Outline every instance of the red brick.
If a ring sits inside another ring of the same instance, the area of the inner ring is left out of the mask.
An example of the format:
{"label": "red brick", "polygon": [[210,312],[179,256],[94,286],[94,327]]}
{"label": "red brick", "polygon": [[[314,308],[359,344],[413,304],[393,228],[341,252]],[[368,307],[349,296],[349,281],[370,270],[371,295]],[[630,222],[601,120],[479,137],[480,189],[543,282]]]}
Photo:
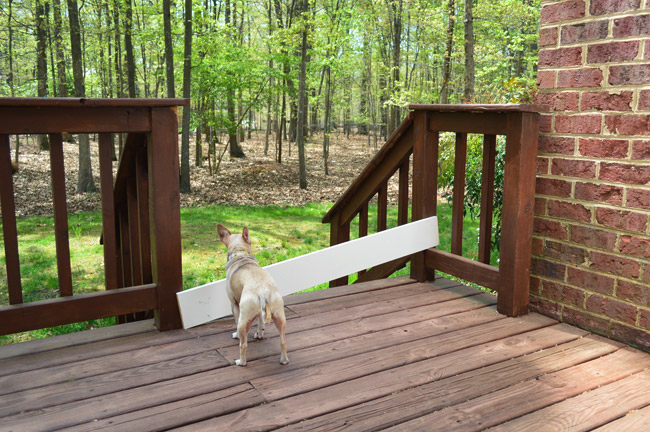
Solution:
{"label": "red brick", "polygon": [[[650,64],[635,64],[633,65],[624,65],[610,66],[609,69],[610,72],[608,82],[611,85],[635,85],[650,84]],[[559,86],[559,74],[558,77],[558,88]]]}
{"label": "red brick", "polygon": [[626,202],[626,206],[631,208],[650,209],[650,190],[634,189],[628,189],[627,192]]}
{"label": "red brick", "polygon": [[585,68],[581,69],[576,69],[562,70],[558,71],[557,80],[557,88],[569,88],[592,87],[600,87],[604,79],[603,72],[598,68]]}
{"label": "red brick", "polygon": [[[639,94],[638,109],[639,110],[650,110],[650,90],[641,90]],[[646,49],[650,49],[649,45]]]}
{"label": "red brick", "polygon": [[594,294],[588,297],[586,301],[586,309],[589,311],[606,316],[610,318],[630,324],[636,324],[637,307],[617,300],[615,299]]}
{"label": "red brick", "polygon": [[546,204],[548,200],[543,198],[537,198],[536,196],[535,201],[535,215],[542,216],[546,215]]}
{"label": "red brick", "polygon": [[579,153],[583,156],[602,158],[610,158],[619,159],[626,158],[628,153],[629,143],[627,140],[608,139],[591,139],[579,138]]}
{"label": "red brick", "polygon": [[611,185],[576,182],[575,191],[575,198],[581,200],[607,203],[615,205],[622,205],[623,195],[623,188]]}
{"label": "red brick", "polygon": [[537,94],[535,103],[538,104],[548,106],[553,111],[578,111],[578,100],[579,96],[578,92],[559,92],[557,93],[539,93]]}
{"label": "red brick", "polygon": [[570,197],[571,191],[571,183],[563,180],[555,179],[539,178],[539,176],[536,180],[536,194],[543,195],[548,195],[566,198]]}
{"label": "red brick", "polygon": [[549,258],[566,263],[577,265],[584,264],[587,256],[587,252],[585,249],[549,240],[546,240],[544,249],[543,250],[543,257]]}
{"label": "red brick", "polygon": [[540,68],[549,67],[559,67],[576,66],[582,64],[582,47],[573,47],[569,48],[565,48],[543,49],[539,51],[538,60],[538,64]]}
{"label": "red brick", "polygon": [[552,132],[552,124],[553,116],[551,115],[541,115],[540,118],[540,132],[543,133],[548,133]]}
{"label": "red brick", "polygon": [[548,174],[549,168],[549,159],[545,157],[538,157],[537,160],[536,169],[536,173],[539,174]]}
{"label": "red brick", "polygon": [[555,71],[547,71],[539,70],[537,78],[537,84],[539,89],[553,89],[555,86]]}
{"label": "red brick", "polygon": [[650,135],[650,117],[645,115],[607,115],[605,121],[606,127],[609,132],[613,134],[626,135]]}
{"label": "red brick", "polygon": [[630,256],[638,257],[643,258],[650,259],[650,238],[644,238],[633,236],[625,235],[621,237],[619,245],[619,251],[623,254]]}
{"label": "red brick", "polygon": [[549,281],[543,281],[542,286],[542,296],[554,300],[564,303],[580,307],[583,307],[584,299],[584,291],[580,290],[557,283]]}
{"label": "red brick", "polygon": [[639,262],[629,259],[612,255],[610,255],[598,252],[591,252],[590,257],[591,263],[591,268],[595,270],[620,276],[632,278],[638,278],[640,274],[640,266]]}
{"label": "red brick", "polygon": [[636,141],[633,141],[632,146],[632,160],[650,160],[650,141],[644,140],[640,140]]}
{"label": "red brick", "polygon": [[631,16],[615,19],[613,25],[613,35],[615,38],[645,35],[650,34],[650,15],[639,15],[637,16]]}
{"label": "red brick", "polygon": [[591,218],[591,210],[580,204],[575,204],[553,200],[549,200],[548,207],[548,215],[552,217],[567,219],[580,222],[590,222]]}
{"label": "red brick", "polygon": [[566,266],[562,264],[556,263],[539,258],[533,257],[532,262],[532,267],[531,269],[533,274],[559,280],[563,280],[566,272]]}
{"label": "red brick", "polygon": [[541,12],[541,23],[545,24],[579,18],[584,17],[586,13],[586,9],[585,2],[581,0],[576,0],[574,1],[567,1],[550,5],[543,6]]}
{"label": "red brick", "polygon": [[535,277],[531,277],[530,280],[530,291],[531,295],[539,295],[540,293],[541,281],[540,279]]}
{"label": "red brick", "polygon": [[638,328],[634,328],[623,324],[612,322],[610,334],[612,338],[632,345],[647,351],[650,351],[650,332]]}
{"label": "red brick", "polygon": [[588,161],[571,159],[553,159],[552,164],[551,173],[554,175],[560,175],[566,177],[595,178],[596,170],[596,163],[592,161]]}
{"label": "red brick", "polygon": [[638,9],[640,5],[641,0],[591,0],[590,5],[590,15],[601,15],[632,10]]}
{"label": "red brick", "polygon": [[587,58],[587,62],[593,64],[597,63],[620,62],[630,61],[635,59],[639,52],[639,41],[626,41],[624,42],[615,42],[592,45],[588,47]]}
{"label": "red brick", "polygon": [[633,93],[632,91],[624,91],[617,94],[602,91],[600,92],[584,92],[582,98],[581,109],[585,111],[594,109],[600,111],[630,111]]}
{"label": "red brick", "polygon": [[562,306],[555,302],[550,301],[539,297],[535,295],[530,295],[530,306],[532,310],[538,313],[552,318],[557,320],[561,320],[562,312]]}
{"label": "red brick", "polygon": [[555,131],[559,133],[591,134],[597,134],[601,133],[601,115],[556,115],[555,120]]}
{"label": "red brick", "polygon": [[[640,320],[639,318],[640,323],[640,327],[642,327],[646,329],[650,329],[650,311],[645,310],[641,310],[640,313]],[[650,338],[650,334],[648,334],[648,338]]]}
{"label": "red brick", "polygon": [[567,283],[596,292],[604,294],[613,295],[615,279],[588,271],[578,269],[570,267],[567,268]]}
{"label": "red brick", "polygon": [[621,210],[616,210],[602,207],[596,209],[596,218],[599,224],[613,228],[636,232],[645,233],[647,222],[647,216],[644,214]]}
{"label": "red brick", "polygon": [[644,185],[650,183],[650,166],[646,165],[639,165],[616,163],[610,163],[602,162],[600,169],[599,178],[603,180],[607,180],[630,184]]}
{"label": "red brick", "polygon": [[614,250],[617,236],[615,233],[595,228],[573,225],[571,228],[571,234],[570,238],[572,242],[594,248],[610,251]]}
{"label": "red brick", "polygon": [[650,40],[646,40],[644,45],[644,58],[645,60],[649,60],[650,58]]}
{"label": "red brick", "polygon": [[562,315],[562,321],[568,324],[576,326],[590,331],[596,333],[604,335],[608,335],[609,324],[610,320],[592,315],[582,310],[578,310],[568,307],[564,307]]}
{"label": "red brick", "polygon": [[538,147],[539,153],[553,153],[569,155],[573,155],[575,150],[575,139],[573,138],[558,137],[546,136],[540,136]]}
{"label": "red brick", "polygon": [[645,307],[650,307],[650,287],[647,285],[643,285],[619,280],[617,287],[617,297]]}
{"label": "red brick", "polygon": [[644,264],[644,270],[643,277],[643,281],[647,283],[650,283],[650,264]]}
{"label": "red brick", "polygon": [[552,27],[548,28],[540,29],[539,38],[539,46],[541,47],[553,45],[557,45],[558,39],[558,27]]}
{"label": "red brick", "polygon": [[534,218],[533,231],[536,235],[555,238],[561,240],[566,240],[568,235],[566,229],[562,226],[560,222],[544,219],[538,218]]}
{"label": "red brick", "polygon": [[608,20],[603,20],[601,21],[597,21],[572,25],[568,25],[562,26],[561,33],[561,44],[567,44],[579,42],[587,42],[607,38],[608,34]]}
{"label": "red brick", "polygon": [[540,238],[536,237],[533,237],[532,242],[532,254],[535,255],[541,255],[543,251],[544,240]]}

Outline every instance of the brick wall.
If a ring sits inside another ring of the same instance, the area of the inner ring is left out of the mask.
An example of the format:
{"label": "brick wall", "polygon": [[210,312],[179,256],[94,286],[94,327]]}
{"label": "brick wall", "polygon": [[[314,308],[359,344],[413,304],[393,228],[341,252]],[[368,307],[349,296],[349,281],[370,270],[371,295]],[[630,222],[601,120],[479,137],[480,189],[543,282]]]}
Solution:
{"label": "brick wall", "polygon": [[552,112],[543,116],[538,158],[531,287],[531,303],[535,310],[563,321],[650,350],[650,0],[583,0],[553,1],[545,0],[542,5],[541,20],[537,103],[548,105]]}

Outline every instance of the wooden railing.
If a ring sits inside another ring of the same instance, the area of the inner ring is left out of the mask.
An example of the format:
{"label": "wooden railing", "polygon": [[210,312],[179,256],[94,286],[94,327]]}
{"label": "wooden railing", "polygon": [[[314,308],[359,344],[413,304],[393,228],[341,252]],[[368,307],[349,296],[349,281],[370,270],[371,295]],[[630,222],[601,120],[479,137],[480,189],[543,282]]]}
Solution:
{"label": "wooden railing", "polygon": [[[334,245],[350,240],[350,223],[358,216],[359,236],[368,235],[368,203],[377,195],[377,231],[386,229],[388,190],[389,181],[397,172],[398,198],[398,224],[408,223],[409,201],[412,221],[437,215],[437,193],[439,136],[440,132],[452,132],[456,134],[451,238],[451,251],[447,252],[435,248],[361,272],[358,280],[362,281],[387,277],[411,261],[411,277],[419,281],[433,280],[435,269],[498,291],[498,311],[509,316],[516,316],[527,313],[529,286],[537,145],[540,107],[528,105],[411,105],[409,115],[348,189],[323,218],[323,223],[330,223],[330,243]],[[461,256],[467,146],[467,134],[480,134],[484,136],[479,245],[478,261]],[[496,147],[497,135],[506,136],[506,145],[502,216],[502,228],[499,267],[490,265]],[[347,277],[331,282],[331,286],[345,285],[349,282]],[[412,181],[409,185],[409,169],[412,165]],[[413,191],[409,200],[409,186]]]}
{"label": "wooden railing", "polygon": [[[188,100],[116,99],[0,98],[0,197],[7,278],[7,286],[0,289],[8,289],[10,306],[0,307],[0,335],[112,316],[124,321],[155,309],[156,325],[162,330],[182,327],[174,293],[182,290],[178,153],[177,106],[187,104]],[[55,299],[23,303],[13,183],[11,170],[9,136],[13,134],[48,134],[50,143],[51,175],[59,296]],[[106,291],[73,296],[70,260],[62,133],[98,133],[105,275]],[[112,167],[112,133],[127,133],[127,139],[114,183]]]}

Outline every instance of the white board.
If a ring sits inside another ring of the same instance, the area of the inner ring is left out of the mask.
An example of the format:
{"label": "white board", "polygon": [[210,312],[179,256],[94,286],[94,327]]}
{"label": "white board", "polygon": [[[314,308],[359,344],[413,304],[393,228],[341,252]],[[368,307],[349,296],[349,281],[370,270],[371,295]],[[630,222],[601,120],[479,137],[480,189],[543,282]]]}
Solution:
{"label": "white board", "polygon": [[[439,243],[437,217],[431,217],[357,239],[264,267],[276,282],[281,295],[285,296],[332,280],[437,246]],[[177,293],[179,307],[184,328],[190,328],[231,314],[230,302],[226,293],[226,280],[223,279]]]}

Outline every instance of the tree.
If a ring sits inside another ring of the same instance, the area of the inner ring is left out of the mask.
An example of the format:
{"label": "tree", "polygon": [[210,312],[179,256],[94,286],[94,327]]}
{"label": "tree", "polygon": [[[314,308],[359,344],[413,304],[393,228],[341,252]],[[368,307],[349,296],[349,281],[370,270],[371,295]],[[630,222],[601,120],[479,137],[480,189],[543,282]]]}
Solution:
{"label": "tree", "polygon": [[465,63],[464,84],[464,99],[471,102],[474,96],[475,76],[474,45],[473,7],[473,0],[465,0],[464,38]]}
{"label": "tree", "polygon": [[56,61],[58,78],[57,95],[59,97],[66,97],[68,93],[66,74],[66,66],[63,48],[62,27],[61,9],[60,0],[52,0],[53,7],[54,29],[54,36],[53,36],[55,47],[57,62]]}
{"label": "tree", "polygon": [[[235,117],[235,92],[234,87],[228,90],[227,100],[228,124],[229,146],[229,151],[230,157],[239,158],[244,158],[245,154],[240,146],[239,147],[237,136],[237,121]],[[232,28],[229,28],[231,24],[231,4],[230,0],[225,0],[225,23],[227,30],[230,30],[232,36]]]}
{"label": "tree", "polygon": [[164,32],[165,54],[166,85],[168,98],[175,98],[174,67],[172,36],[171,23],[171,0],[163,0],[163,14]]}
{"label": "tree", "polygon": [[[192,0],[185,0],[185,8],[184,57],[183,80],[183,97],[190,99],[191,90],[192,45]],[[190,181],[189,146],[191,105],[189,104],[183,108],[182,123],[181,156],[180,191],[188,194],[191,190]]]}
{"label": "tree", "polygon": [[451,60],[453,45],[453,38],[455,19],[455,0],[449,0],[448,7],[448,16],[447,39],[444,59],[443,60],[443,74],[440,95],[440,103],[445,105],[448,101],[449,87],[451,72]]}
{"label": "tree", "polygon": [[[47,23],[46,18],[47,14],[46,5],[43,0],[36,0],[35,5],[36,36],[37,42],[37,54],[36,71],[38,88],[37,86],[38,97],[46,97],[48,94],[47,56]],[[39,135],[39,146],[41,150],[49,150],[49,142],[46,135]]]}
{"label": "tree", "polygon": [[297,143],[299,155],[299,185],[301,189],[307,189],[306,167],[304,145],[304,129],[306,114],[305,110],[306,90],[306,70],[307,48],[307,40],[308,26],[307,17],[309,10],[309,0],[302,0],[301,10],[303,20],[301,34],[301,56],[299,80],[299,95],[297,119]]}
{"label": "tree", "polygon": [[125,44],[127,68],[127,79],[129,98],[136,98],[135,73],[136,75],[134,52],[132,38],[133,16],[132,0],[126,0],[125,23],[124,44]]}
{"label": "tree", "polygon": [[[70,26],[70,38],[72,57],[75,97],[85,97],[85,87],[82,66],[81,34],[79,20],[79,11],[76,0],[67,0]],[[90,152],[89,138],[87,134],[79,134],[79,169],[77,187],[77,193],[82,193],[96,191],[92,171]]]}

